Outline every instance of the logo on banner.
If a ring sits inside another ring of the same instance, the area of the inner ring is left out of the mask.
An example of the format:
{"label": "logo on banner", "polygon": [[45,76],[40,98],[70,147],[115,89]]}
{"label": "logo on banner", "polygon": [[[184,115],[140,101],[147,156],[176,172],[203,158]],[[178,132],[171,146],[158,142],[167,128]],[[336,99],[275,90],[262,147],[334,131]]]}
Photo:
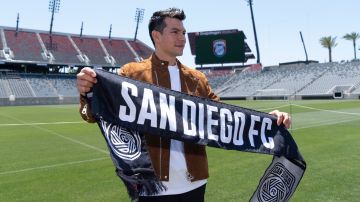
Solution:
{"label": "logo on banner", "polygon": [[133,130],[128,130],[125,128],[118,125],[112,124],[105,121],[101,120],[101,124],[106,138],[112,151],[120,158],[126,160],[134,160],[138,158],[140,156],[141,152],[141,138],[138,132]]}
{"label": "logo on banner", "polygon": [[276,163],[264,179],[260,187],[260,189],[258,193],[258,200],[264,202],[277,202],[286,201],[290,194],[291,194],[293,186],[295,182],[295,176],[280,163]]}
{"label": "logo on banner", "polygon": [[219,57],[223,57],[226,53],[226,40],[220,39],[218,40],[214,40],[213,43],[213,52],[215,56],[221,58]]}

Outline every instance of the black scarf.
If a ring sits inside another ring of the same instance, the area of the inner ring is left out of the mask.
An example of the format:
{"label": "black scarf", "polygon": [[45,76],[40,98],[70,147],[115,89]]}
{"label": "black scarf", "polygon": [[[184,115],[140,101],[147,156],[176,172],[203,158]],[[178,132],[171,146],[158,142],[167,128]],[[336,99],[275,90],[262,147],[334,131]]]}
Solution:
{"label": "black scarf", "polygon": [[116,172],[126,186],[131,199],[136,200],[141,192],[150,195],[158,193],[162,190],[166,189],[155,174],[147,149],[143,133],[152,134],[198,144],[230,150],[260,153],[274,155],[272,162],[268,167],[250,201],[287,201],[295,191],[306,169],[306,164],[299,151],[295,142],[290,134],[283,125],[277,126],[275,117],[269,114],[214,101],[190,95],[106,72],[102,70],[96,70],[97,81],[88,97],[92,112],[104,136],[110,152],[111,157],[116,168]]}

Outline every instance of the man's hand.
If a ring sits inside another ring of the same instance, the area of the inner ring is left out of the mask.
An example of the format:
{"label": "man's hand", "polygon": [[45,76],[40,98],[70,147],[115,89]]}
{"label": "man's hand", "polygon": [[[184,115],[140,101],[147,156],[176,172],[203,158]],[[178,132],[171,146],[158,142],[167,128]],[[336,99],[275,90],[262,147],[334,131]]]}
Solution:
{"label": "man's hand", "polygon": [[84,96],[85,96],[86,93],[90,91],[90,90],[96,82],[97,83],[95,71],[89,67],[84,67],[77,75],[77,88],[80,94]]}
{"label": "man's hand", "polygon": [[277,118],[277,125],[281,125],[283,123],[288,130],[291,126],[291,118],[288,113],[277,111],[279,110],[275,110],[269,113],[270,114],[275,115]]}

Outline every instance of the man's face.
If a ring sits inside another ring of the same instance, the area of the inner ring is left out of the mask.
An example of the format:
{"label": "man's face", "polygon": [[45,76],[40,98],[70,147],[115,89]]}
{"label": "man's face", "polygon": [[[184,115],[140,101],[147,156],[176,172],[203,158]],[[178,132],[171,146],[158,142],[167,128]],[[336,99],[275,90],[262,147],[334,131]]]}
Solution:
{"label": "man's face", "polygon": [[183,53],[183,51],[186,41],[185,35],[186,31],[183,25],[182,21],[175,18],[170,18],[166,17],[165,20],[166,26],[161,34],[159,31],[157,43],[155,47],[168,56],[172,57],[181,56]]}

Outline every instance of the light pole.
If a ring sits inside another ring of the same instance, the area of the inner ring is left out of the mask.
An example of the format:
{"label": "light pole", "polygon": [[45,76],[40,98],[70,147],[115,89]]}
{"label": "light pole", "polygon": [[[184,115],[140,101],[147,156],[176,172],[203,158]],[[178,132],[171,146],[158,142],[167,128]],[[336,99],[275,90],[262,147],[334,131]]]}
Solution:
{"label": "light pole", "polygon": [[301,30],[300,32],[300,35],[303,46],[305,52],[306,60],[306,64],[308,64],[308,57],[305,45],[304,41]]}
{"label": "light pole", "polygon": [[109,33],[108,39],[111,41],[111,36],[112,28],[112,24],[110,24]]}
{"label": "light pole", "polygon": [[135,22],[137,23],[135,32],[134,41],[136,41],[137,37],[138,26],[140,22],[141,23],[143,21],[143,17],[145,9],[136,8],[135,18]]}
{"label": "light pole", "polygon": [[17,36],[18,35],[19,27],[18,28],[19,24],[19,12],[17,15],[17,19],[16,23],[17,21],[16,26],[16,31],[15,36]]}
{"label": "light pole", "polygon": [[52,29],[53,25],[54,15],[55,11],[57,13],[59,12],[60,4],[60,0],[49,0],[49,12],[52,12],[51,22],[50,26],[50,30],[49,33],[51,37],[52,34]]}
{"label": "light pole", "polygon": [[80,31],[80,37],[82,40],[83,27],[83,22],[82,20]]}
{"label": "light pole", "polygon": [[257,63],[260,64],[260,56],[258,43],[257,39],[257,35],[256,31],[255,22],[254,18],[252,4],[253,6],[253,0],[246,0],[248,3],[250,7],[252,22],[254,34],[256,48],[257,54]]}

